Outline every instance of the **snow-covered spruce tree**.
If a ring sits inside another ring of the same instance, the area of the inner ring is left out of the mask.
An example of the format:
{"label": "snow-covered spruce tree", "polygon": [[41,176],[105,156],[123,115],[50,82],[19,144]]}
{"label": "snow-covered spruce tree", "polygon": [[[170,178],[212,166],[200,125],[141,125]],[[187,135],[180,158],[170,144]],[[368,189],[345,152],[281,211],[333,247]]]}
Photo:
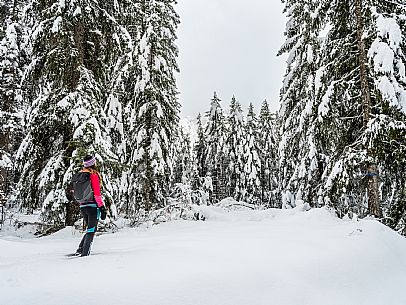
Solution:
{"label": "snow-covered spruce tree", "polygon": [[330,1],[325,4],[328,14],[328,21],[331,27],[324,45],[321,67],[318,73],[321,81],[317,91],[321,101],[318,109],[319,141],[324,145],[324,152],[327,157],[322,186],[319,190],[320,202],[332,205],[342,214],[352,211],[362,215],[382,216],[382,201],[386,211],[395,205],[401,196],[404,180],[404,160],[405,134],[405,79],[404,30],[402,31],[404,4],[394,1],[366,1],[362,2],[358,1]]}
{"label": "snow-covered spruce tree", "polygon": [[243,201],[259,205],[261,201],[261,162],[260,158],[259,145],[257,120],[252,103],[250,103],[247,115],[247,120],[245,128],[245,133],[242,152],[243,151],[244,164],[243,171],[243,182],[244,188],[241,192]]}
{"label": "snow-covered spruce tree", "polygon": [[143,0],[138,3],[136,20],[137,32],[136,46],[133,56],[134,61],[130,71],[130,76],[126,83],[126,94],[123,99],[128,113],[127,121],[128,131],[128,151],[131,152],[128,159],[129,171],[127,178],[128,182],[128,197],[120,209],[134,219],[141,214],[164,206],[166,197],[171,183],[172,168],[171,164],[174,140],[178,129],[178,122],[179,104],[176,97],[177,91],[174,74],[178,69],[176,59],[178,52],[175,42],[176,38],[176,30],[179,23],[179,17],[174,9],[175,0]]}
{"label": "snow-covered spruce tree", "polygon": [[190,185],[193,177],[194,172],[192,143],[191,142],[190,134],[180,126],[179,131],[175,140],[174,150],[173,173],[174,177],[173,178],[173,183],[181,183]]}
{"label": "snow-covered spruce tree", "polygon": [[245,134],[244,117],[241,105],[233,95],[230,105],[230,108],[228,118],[228,127],[225,142],[225,155],[228,157],[225,171],[226,183],[226,195],[232,197],[238,201],[242,199],[242,192],[244,188],[244,169],[243,146]]}
{"label": "snow-covered spruce tree", "polygon": [[314,127],[312,123],[314,116],[314,108],[316,107],[315,92],[316,75],[319,49],[319,31],[322,19],[319,7],[319,1],[313,0],[299,1],[285,0],[285,11],[289,19],[286,28],[286,42],[280,49],[279,54],[288,53],[287,68],[281,91],[281,106],[279,114],[281,123],[280,130],[281,140],[279,146],[279,178],[279,182],[281,190],[283,207],[294,207],[297,201],[306,201],[312,206],[316,205],[315,200],[315,191],[321,175],[320,162],[323,157],[316,144]]}
{"label": "snow-covered spruce tree", "polygon": [[[389,225],[406,235],[406,224],[404,220],[406,216],[406,175],[405,171],[406,165],[406,28],[406,4],[402,1],[373,1],[370,9],[372,22],[369,26],[369,30],[373,39],[372,43],[369,47],[367,55],[371,69],[371,74],[374,80],[373,92],[376,96],[375,106],[371,101],[371,108],[364,141],[370,160],[368,166],[375,165],[378,176],[374,176],[369,170],[368,193],[368,213],[379,217],[381,206],[384,213],[389,216]],[[370,194],[370,184],[376,188],[377,200],[381,201],[371,205]],[[403,207],[403,223],[392,218],[393,211],[399,211],[399,207]]]}
{"label": "snow-covered spruce tree", "polygon": [[[325,157],[320,160],[323,167],[324,175],[329,172],[334,174],[342,169],[340,161],[334,168],[332,159],[336,156],[341,156],[343,152],[351,150],[351,143],[355,142],[357,134],[362,127],[361,110],[360,104],[353,99],[360,96],[358,77],[357,73],[358,63],[356,55],[350,56],[348,54],[356,54],[356,33],[353,20],[348,20],[349,9],[349,1],[336,1],[334,5],[336,6],[335,10],[329,11],[327,21],[331,19],[331,28],[323,44],[323,48],[321,52],[320,68],[317,72],[316,92],[318,103],[315,110],[317,117],[314,124],[318,150]],[[334,187],[329,180],[324,183],[328,188],[332,186],[332,192],[328,192],[319,188],[319,204],[327,204],[335,206],[344,204],[352,205],[357,202],[356,195],[357,191],[362,192],[359,178],[355,172],[352,177],[352,185],[340,186],[338,182]],[[347,171],[343,177],[351,177]],[[356,156],[361,156],[356,153],[347,155]],[[335,191],[338,197],[332,195]]]}
{"label": "snow-covered spruce tree", "polygon": [[4,0],[0,2],[0,9],[1,13],[0,18],[1,23],[0,34],[0,203],[6,202],[6,198],[10,198],[12,183],[15,177],[14,167],[15,152],[21,139],[22,129],[23,105],[21,94],[21,81],[26,61],[26,54],[24,50],[24,27],[22,23],[21,3],[13,0]]}
{"label": "snow-covered spruce tree", "polygon": [[277,157],[278,151],[278,145],[279,141],[277,133],[277,115],[270,112],[268,102],[265,100],[262,104],[258,120],[258,144],[261,162],[261,172],[260,176],[261,182],[261,200],[263,205],[267,207],[281,207],[281,204],[279,196],[280,192],[278,182],[278,161]]}
{"label": "snow-covered spruce tree", "polygon": [[199,112],[197,119],[197,140],[194,147],[194,152],[195,150],[197,169],[198,177],[197,181],[194,182],[194,186],[195,188],[199,188],[200,184],[200,178],[205,177],[207,172],[205,161],[206,138],[205,136],[204,129],[201,118],[201,114]]}
{"label": "snow-covered spruce tree", "polygon": [[206,176],[211,178],[213,192],[210,197],[210,203],[216,203],[226,197],[225,182],[225,171],[226,157],[224,151],[224,149],[226,130],[224,114],[220,104],[220,100],[215,91],[211,103],[210,109],[206,114],[207,120],[207,124],[205,129],[206,143],[204,154],[205,158],[205,167],[207,170]]}
{"label": "snow-covered spruce tree", "polygon": [[118,163],[108,165],[115,167],[110,169],[114,172],[111,183],[115,201],[121,204],[127,201],[128,195],[128,176],[130,168],[128,165],[129,154],[130,154],[128,143],[130,136],[127,118],[131,105],[126,104],[126,100],[125,95],[130,93],[126,91],[126,83],[134,81],[130,71],[134,61],[133,57],[135,53],[137,36],[137,13],[138,3],[130,0],[124,0],[108,2],[106,12],[115,19],[117,31],[111,36],[121,48],[113,50],[115,59],[111,64],[109,77],[110,81],[107,85],[106,89],[108,93],[107,102],[105,108],[107,116],[107,126],[113,150],[118,159]]}
{"label": "snow-covered spruce tree", "polygon": [[19,149],[18,157],[21,168],[21,177],[18,184],[18,197],[21,207],[31,211],[41,208],[43,220],[56,225],[63,223],[64,212],[63,205],[66,201],[64,190],[72,175],[81,165],[81,158],[88,153],[95,154],[102,168],[103,184],[103,192],[110,201],[112,189],[110,179],[115,174],[110,170],[116,159],[110,142],[109,131],[106,129],[108,118],[104,109],[106,101],[110,67],[114,61],[115,48],[119,49],[117,41],[111,38],[117,28],[114,19],[107,12],[101,3],[88,0],[80,1],[49,1],[37,0],[32,3],[33,15],[37,17],[31,38],[33,51],[29,72],[25,82],[32,85],[32,89],[26,97],[31,103],[26,119],[27,123],[27,134]]}

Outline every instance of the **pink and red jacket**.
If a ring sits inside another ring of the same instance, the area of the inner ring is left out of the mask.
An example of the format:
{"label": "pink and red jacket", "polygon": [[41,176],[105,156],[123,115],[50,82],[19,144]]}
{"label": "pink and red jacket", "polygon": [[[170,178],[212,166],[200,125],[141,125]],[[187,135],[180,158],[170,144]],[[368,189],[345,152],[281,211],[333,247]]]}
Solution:
{"label": "pink and red jacket", "polygon": [[90,177],[92,189],[93,189],[94,197],[98,207],[100,207],[104,205],[101,194],[100,179],[98,174],[96,173],[91,173]]}

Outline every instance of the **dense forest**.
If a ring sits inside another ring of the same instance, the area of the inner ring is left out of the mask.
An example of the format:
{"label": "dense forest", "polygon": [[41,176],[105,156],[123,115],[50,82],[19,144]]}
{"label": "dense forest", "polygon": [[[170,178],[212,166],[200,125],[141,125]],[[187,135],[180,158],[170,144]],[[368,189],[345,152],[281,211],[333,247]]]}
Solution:
{"label": "dense forest", "polygon": [[341,217],[375,217],[402,234],[406,234],[406,6],[403,1],[350,0],[284,0],[287,22],[285,34],[286,41],[278,53],[288,55],[287,67],[280,93],[280,111],[270,113],[268,101],[263,101],[261,109],[243,109],[237,97],[221,98],[216,92],[207,103],[207,112],[199,115],[193,123],[195,134],[180,124],[180,107],[175,77],[178,72],[176,34],[180,19],[175,9],[176,0],[116,0],[100,2],[89,0],[0,0],[0,202],[6,209],[26,213],[40,212],[42,222],[60,227],[73,220],[64,191],[74,173],[80,169],[82,158],[89,153],[96,156],[103,177],[103,193],[112,216],[127,218],[132,225],[144,221],[156,212],[169,211],[168,207],[186,208],[195,205],[215,205],[228,196],[254,209],[279,208],[289,209],[303,203],[308,208],[329,206]]}

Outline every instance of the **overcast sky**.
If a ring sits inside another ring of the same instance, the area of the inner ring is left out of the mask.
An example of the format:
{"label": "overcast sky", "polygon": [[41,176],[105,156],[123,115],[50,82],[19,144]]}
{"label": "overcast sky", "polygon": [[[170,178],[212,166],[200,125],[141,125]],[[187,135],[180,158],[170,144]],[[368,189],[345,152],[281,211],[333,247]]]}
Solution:
{"label": "overcast sky", "polygon": [[285,62],[286,56],[277,58],[276,53],[284,42],[285,18],[282,13],[283,7],[279,0],[252,0],[248,1],[234,0],[179,0],[177,8],[181,21],[178,31],[178,39],[177,43],[180,52],[178,61],[181,71],[177,76],[178,87],[180,92],[179,99],[182,106],[181,116],[197,116],[198,112],[204,113],[209,110],[210,100],[215,90],[222,101],[222,107],[228,112],[229,103],[233,94],[242,103],[245,112],[250,102],[254,103],[257,113],[263,100],[267,98],[273,112],[279,108],[278,101],[279,91],[286,66]]}

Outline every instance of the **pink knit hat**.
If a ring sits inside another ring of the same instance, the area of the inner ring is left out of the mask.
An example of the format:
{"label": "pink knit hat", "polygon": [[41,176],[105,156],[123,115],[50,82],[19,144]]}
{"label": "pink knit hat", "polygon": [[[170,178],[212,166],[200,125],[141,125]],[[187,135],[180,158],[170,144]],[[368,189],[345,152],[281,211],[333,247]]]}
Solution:
{"label": "pink knit hat", "polygon": [[88,167],[92,166],[96,164],[96,158],[93,156],[88,155],[88,156],[85,157],[83,161],[83,165],[84,167]]}

